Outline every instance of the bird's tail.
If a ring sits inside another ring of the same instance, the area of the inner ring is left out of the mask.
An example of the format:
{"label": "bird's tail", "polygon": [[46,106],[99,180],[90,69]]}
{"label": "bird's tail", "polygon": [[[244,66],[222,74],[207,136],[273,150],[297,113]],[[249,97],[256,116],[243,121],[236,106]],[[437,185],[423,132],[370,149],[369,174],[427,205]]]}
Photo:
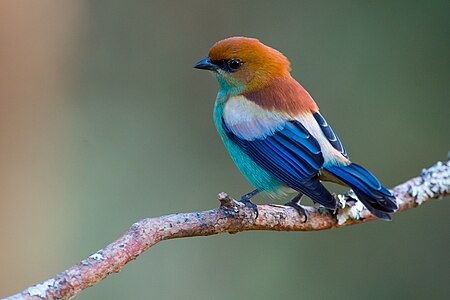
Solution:
{"label": "bird's tail", "polygon": [[324,168],[329,172],[333,174],[344,183],[351,187],[359,199],[371,213],[381,219],[390,220],[390,213],[395,212],[398,208],[395,200],[395,196],[392,195],[389,190],[382,186],[375,176],[362,167],[354,163],[344,166],[331,166]]}

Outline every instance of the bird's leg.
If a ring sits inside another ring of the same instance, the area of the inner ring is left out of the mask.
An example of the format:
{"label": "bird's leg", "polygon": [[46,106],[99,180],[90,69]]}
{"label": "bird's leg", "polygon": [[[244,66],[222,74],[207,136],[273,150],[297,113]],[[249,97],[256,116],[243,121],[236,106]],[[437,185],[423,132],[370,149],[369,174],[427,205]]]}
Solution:
{"label": "bird's leg", "polygon": [[258,189],[253,190],[253,191],[246,194],[242,196],[239,202],[243,203],[246,207],[248,207],[252,209],[256,212],[256,216],[255,219],[257,218],[259,214],[258,210],[257,205],[251,202],[251,198],[260,192]]}
{"label": "bird's leg", "polygon": [[303,223],[307,221],[307,215],[306,211],[300,204],[301,199],[303,195],[304,194],[300,193],[297,195],[284,205],[287,206],[294,207],[292,208],[296,209],[299,214],[304,216],[304,218]]}

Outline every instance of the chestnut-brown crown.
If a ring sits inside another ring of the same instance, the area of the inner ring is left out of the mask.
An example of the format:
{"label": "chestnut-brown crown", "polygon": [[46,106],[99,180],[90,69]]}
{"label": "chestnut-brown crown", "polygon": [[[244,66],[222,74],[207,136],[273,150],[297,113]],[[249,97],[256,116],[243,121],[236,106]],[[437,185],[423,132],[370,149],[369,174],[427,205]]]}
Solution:
{"label": "chestnut-brown crown", "polygon": [[232,37],[220,41],[213,45],[209,52],[209,58],[214,62],[229,62],[236,59],[240,64],[239,68],[233,70],[226,76],[231,76],[240,83],[245,84],[247,91],[259,88],[273,79],[289,76],[290,68],[290,64],[287,58],[280,52],[262,43],[257,39],[244,37]]}

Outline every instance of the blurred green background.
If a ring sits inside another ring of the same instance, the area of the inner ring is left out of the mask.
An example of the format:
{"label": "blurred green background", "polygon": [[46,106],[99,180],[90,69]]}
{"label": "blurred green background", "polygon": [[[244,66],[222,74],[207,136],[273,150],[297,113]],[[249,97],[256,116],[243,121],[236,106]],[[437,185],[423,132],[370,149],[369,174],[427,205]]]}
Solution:
{"label": "blurred green background", "polygon": [[[419,174],[421,169],[445,158],[450,146],[450,1],[89,1],[1,1],[0,4],[0,222],[0,298],[48,278],[81,260],[118,237],[134,222],[142,218],[178,212],[210,209],[219,206],[215,195],[224,190],[237,198],[252,188],[235,167],[216,133],[212,119],[213,104],[218,86],[213,77],[192,68],[193,64],[207,55],[210,46],[218,40],[235,35],[256,37],[283,52],[292,62],[293,74],[315,98],[324,114],[344,143],[352,158],[374,172],[389,188]],[[83,292],[78,299],[445,299],[450,292],[450,269],[449,198],[395,216],[393,222],[378,221],[351,227],[320,232],[252,232],[168,241],[159,244],[128,265],[118,274]],[[255,202],[268,202],[259,196]]]}

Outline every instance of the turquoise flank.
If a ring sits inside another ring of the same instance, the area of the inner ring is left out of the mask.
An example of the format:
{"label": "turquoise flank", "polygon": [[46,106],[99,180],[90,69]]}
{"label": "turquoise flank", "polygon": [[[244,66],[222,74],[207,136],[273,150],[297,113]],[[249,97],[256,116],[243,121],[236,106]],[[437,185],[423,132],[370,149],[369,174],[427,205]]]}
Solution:
{"label": "turquoise flank", "polygon": [[215,103],[214,112],[214,119],[216,127],[231,157],[239,169],[243,174],[255,187],[261,191],[266,191],[272,194],[284,193],[283,184],[258,165],[234,143],[227,136],[222,126],[222,117],[224,105],[230,95],[237,95],[242,89],[237,86],[231,88],[228,84],[221,76],[217,76],[220,84],[220,89]]}

